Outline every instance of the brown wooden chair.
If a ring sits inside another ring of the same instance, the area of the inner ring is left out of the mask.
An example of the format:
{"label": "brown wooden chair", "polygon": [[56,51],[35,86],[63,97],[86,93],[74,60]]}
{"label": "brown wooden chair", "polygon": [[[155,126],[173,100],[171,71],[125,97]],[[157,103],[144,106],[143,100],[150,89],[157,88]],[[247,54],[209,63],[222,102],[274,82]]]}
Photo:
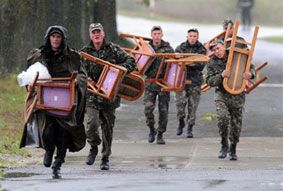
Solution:
{"label": "brown wooden chair", "polygon": [[[156,53],[155,56],[158,57],[158,56],[162,57],[162,61],[161,62],[157,73],[154,79],[147,79],[144,81],[148,82],[155,83],[162,87],[163,92],[164,91],[182,91],[185,85],[186,84],[190,84],[191,82],[187,80],[185,80],[186,72],[186,65],[191,65],[196,64],[199,62],[207,62],[209,58],[210,57],[208,57],[204,55],[191,53]],[[164,64],[166,64],[166,68],[164,76],[160,78],[162,70]],[[177,57],[183,57],[181,58],[175,58]]]}
{"label": "brown wooden chair", "polygon": [[255,82],[250,79],[248,81],[246,85],[246,90],[244,90],[248,93],[249,93],[260,84],[268,78],[267,76],[262,76],[264,77],[260,78],[260,70],[268,64],[268,62],[264,62],[264,63],[260,65],[260,66],[256,68],[256,80]]}
{"label": "brown wooden chair", "polygon": [[102,73],[101,73],[97,82],[92,81],[89,77],[88,84],[88,91],[95,94],[103,97],[112,101],[114,100],[118,92],[118,87],[122,80],[125,75],[126,75],[127,69],[123,67],[112,64],[111,63],[95,57],[86,53],[82,52],[80,52],[81,56],[89,60],[98,64],[102,65],[103,67]]}
{"label": "brown wooden chair", "polygon": [[127,71],[126,68],[120,66],[114,65],[106,61],[97,58],[93,56],[83,52],[79,53],[85,58],[91,61],[103,66],[103,70],[99,78],[97,83],[89,79],[88,84],[88,91],[95,94],[103,97],[112,101],[118,96],[129,101],[133,101],[138,99],[142,95],[144,91],[144,80],[139,76],[132,73],[126,74]]}
{"label": "brown wooden chair", "polygon": [[71,116],[75,106],[77,105],[76,101],[76,97],[75,84],[76,73],[72,73],[71,77],[53,78],[38,79],[39,74],[38,72],[26,98],[26,106],[24,114],[25,122],[27,123],[32,113],[36,110],[44,110],[47,114],[52,115],[58,117],[66,117]]}
{"label": "brown wooden chair", "polygon": [[143,75],[150,66],[153,60],[155,53],[155,52],[152,48],[146,41],[152,40],[150,38],[122,33],[119,35],[122,37],[132,38],[135,41],[136,45],[133,49],[130,49],[124,48],[124,50],[130,53],[135,59],[137,63],[137,71],[133,72],[140,75]]}
{"label": "brown wooden chair", "polygon": [[[252,41],[251,43],[237,39],[237,34],[239,25],[239,21],[236,21],[232,37],[231,39],[227,39],[226,41],[231,40],[231,45],[230,46],[228,58],[226,66],[226,70],[230,70],[230,77],[226,78],[224,78],[223,82],[223,86],[227,92],[231,93],[232,94],[238,94],[242,93],[245,89],[246,88],[247,80],[243,79],[243,75],[245,72],[249,72],[252,60],[252,58],[256,41],[259,27],[257,25],[255,28]],[[235,47],[236,43],[241,44],[249,45],[251,47],[248,49],[243,49]],[[228,29],[227,32],[229,32]]]}

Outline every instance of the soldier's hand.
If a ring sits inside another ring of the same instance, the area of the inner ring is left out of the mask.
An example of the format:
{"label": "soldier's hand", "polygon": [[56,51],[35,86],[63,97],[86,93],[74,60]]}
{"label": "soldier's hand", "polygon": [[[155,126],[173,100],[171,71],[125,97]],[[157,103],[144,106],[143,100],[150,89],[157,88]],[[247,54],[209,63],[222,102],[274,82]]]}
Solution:
{"label": "soldier's hand", "polygon": [[230,71],[228,70],[224,70],[221,75],[222,75],[223,79],[224,78],[230,77]]}
{"label": "soldier's hand", "polygon": [[252,75],[250,72],[247,72],[243,74],[243,78],[246,80],[251,79]]}

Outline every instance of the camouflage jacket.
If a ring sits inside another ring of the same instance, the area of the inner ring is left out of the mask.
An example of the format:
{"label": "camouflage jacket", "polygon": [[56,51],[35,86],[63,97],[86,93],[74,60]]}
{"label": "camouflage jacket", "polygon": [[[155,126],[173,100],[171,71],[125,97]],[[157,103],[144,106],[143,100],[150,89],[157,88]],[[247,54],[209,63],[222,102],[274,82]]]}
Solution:
{"label": "camouflage jacket", "polygon": [[[235,46],[235,47],[244,49],[249,47],[245,44],[240,43],[236,43]],[[227,41],[226,46],[227,49],[229,49],[231,45],[231,41]],[[245,39],[241,37],[237,36],[236,40],[237,39],[238,40],[245,41]],[[224,38],[224,36],[219,39],[224,41],[225,36]]]}
{"label": "camouflage jacket", "polygon": [[[109,42],[104,41],[102,47],[98,50],[97,51],[93,44],[91,40],[88,45],[84,46],[80,51],[82,51],[101,59],[109,62],[115,65],[118,65],[126,68],[128,74],[136,69],[136,64],[134,58],[132,57],[127,53],[123,50],[121,48],[119,45]],[[118,97],[117,96],[113,102],[107,99],[97,95],[91,94],[93,93],[88,93],[87,98],[87,106],[96,107],[94,108],[101,109],[107,109],[109,108],[114,109],[119,107],[120,105],[120,98]],[[84,64],[87,71],[88,75],[93,81],[97,82],[104,67],[100,65],[87,60],[84,60]]]}
{"label": "camouflage jacket", "polygon": [[[201,62],[203,63],[196,63],[192,66],[187,66],[186,69],[187,74],[186,76],[186,80],[190,80],[191,82],[191,85],[201,85],[203,82],[202,71],[204,68],[206,64],[206,62]],[[206,49],[198,40],[195,45],[190,45],[188,41],[185,42],[181,43],[175,50],[175,52],[182,53],[196,53],[206,55]],[[186,86],[189,85],[188,83]]]}
{"label": "camouflage jacket", "polygon": [[[215,87],[215,91],[214,100],[217,101],[222,101],[229,106],[232,107],[236,108],[243,107],[245,103],[245,91],[240,94],[234,95],[229,93],[224,89],[223,84],[223,79],[221,75],[223,71],[226,67],[227,59],[223,60],[224,59],[220,59],[214,55],[213,55],[209,61],[208,60],[207,68],[206,81],[209,86],[214,87]],[[254,65],[251,65],[250,69],[251,75],[252,73],[252,79],[255,75],[255,70]]]}
{"label": "camouflage jacket", "polygon": [[[155,57],[151,65],[147,70],[145,74],[147,79],[151,79],[155,78],[159,68],[162,58],[163,57]],[[149,43],[156,53],[173,53],[174,51],[172,47],[166,42],[162,40],[160,45],[159,46],[155,46],[154,47],[153,42],[152,39]],[[161,90],[161,87],[158,85],[154,83],[146,83],[145,85],[145,89],[148,90]],[[164,76],[165,70],[166,68],[166,64],[163,64],[162,70],[160,76],[159,74],[159,78],[163,78]]]}

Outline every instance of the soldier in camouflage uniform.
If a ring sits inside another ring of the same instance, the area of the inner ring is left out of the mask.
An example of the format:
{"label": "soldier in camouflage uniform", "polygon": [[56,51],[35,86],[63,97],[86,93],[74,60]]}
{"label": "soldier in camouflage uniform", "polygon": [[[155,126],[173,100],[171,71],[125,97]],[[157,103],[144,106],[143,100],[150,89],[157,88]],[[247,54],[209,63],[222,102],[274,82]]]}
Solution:
{"label": "soldier in camouflage uniform", "polygon": [[[227,60],[228,56],[228,52],[224,46],[223,40],[216,40],[211,43],[210,48],[214,54],[208,62],[207,66],[207,70],[206,81],[208,85],[215,88],[215,94],[214,98],[216,106],[216,110],[218,118],[218,122],[219,134],[221,137],[221,142],[222,146],[218,156],[218,158],[226,158],[229,149],[228,136],[229,134],[230,145],[230,160],[237,160],[236,150],[236,146],[239,141],[242,123],[242,114],[245,102],[245,92],[235,95],[228,93],[224,88],[222,84],[223,83],[223,79],[230,76],[230,71],[226,69]],[[255,75],[255,70],[253,65],[251,65],[250,72],[244,73],[243,78],[247,80],[253,78]]]}
{"label": "soldier in camouflage uniform", "polygon": [[[228,37],[232,37],[234,29],[234,24],[232,20],[224,20],[223,25],[223,30],[225,30],[226,31],[228,27],[228,26],[231,22],[231,29],[230,29]],[[244,49],[247,48],[247,45],[241,43],[237,43],[236,41],[235,47]],[[228,49],[231,45],[231,41],[227,41],[226,44],[226,48]],[[237,36],[236,39],[238,40],[245,41],[244,38],[243,38],[239,36]],[[224,41],[225,36],[224,36],[219,39],[223,41]]]}
{"label": "soldier in camouflage uniform", "polygon": [[[168,113],[170,97],[170,92],[161,91],[161,87],[154,83],[145,83],[144,102],[144,106],[145,104],[144,112],[146,119],[146,123],[150,130],[148,141],[150,143],[154,142],[156,133],[157,135],[157,144],[166,144],[163,138],[163,134],[166,130],[168,118]],[[149,43],[152,47],[156,53],[174,53],[173,49],[170,45],[162,40],[163,34],[162,30],[160,26],[154,26],[151,30],[151,35],[152,39]],[[148,69],[145,74],[147,79],[153,79],[156,75],[161,62],[162,57],[156,57],[151,65]],[[158,97],[159,120],[157,130],[154,126],[155,124],[154,113],[155,105],[157,97]],[[165,63],[163,66],[163,73],[158,77],[162,78],[164,74],[165,70]]]}
{"label": "soldier in camouflage uniform", "polygon": [[[107,99],[100,96],[88,93],[86,107],[86,113],[87,125],[85,129],[86,134],[88,142],[91,146],[89,153],[86,160],[86,164],[92,165],[98,152],[98,146],[101,142],[98,130],[99,126],[101,126],[102,134],[102,142],[103,142],[101,163],[100,168],[102,170],[109,170],[109,157],[111,154],[111,149],[113,134],[113,130],[115,122],[115,111],[120,105],[120,98],[117,96],[113,102]],[[121,49],[119,45],[110,42],[106,42],[104,38],[105,32],[104,34],[103,26],[99,23],[92,23],[89,28],[90,38],[91,40],[88,45],[84,46],[81,50],[82,51],[111,63],[117,65],[127,68],[127,74],[135,70],[136,66],[134,58]],[[95,82],[97,82],[102,71],[103,67],[100,65],[89,61],[85,61],[85,67],[88,73],[89,78]]]}
{"label": "soldier in camouflage uniform", "polygon": [[[203,82],[202,71],[206,63],[196,63],[191,66],[186,66],[186,73],[187,71],[186,80],[190,80],[190,84],[185,85],[184,91],[175,93],[177,116],[179,120],[179,125],[176,131],[177,136],[183,134],[183,128],[185,127],[185,123],[184,119],[186,115],[185,110],[187,104],[187,111],[188,111],[186,120],[188,124],[187,134],[187,138],[193,138],[192,130],[195,123],[196,115],[196,111],[199,104],[201,93],[201,85]],[[197,29],[189,29],[188,31],[187,40],[179,45],[175,50],[176,53],[196,53],[206,55],[206,50],[204,46],[198,41],[199,37],[199,33]]]}

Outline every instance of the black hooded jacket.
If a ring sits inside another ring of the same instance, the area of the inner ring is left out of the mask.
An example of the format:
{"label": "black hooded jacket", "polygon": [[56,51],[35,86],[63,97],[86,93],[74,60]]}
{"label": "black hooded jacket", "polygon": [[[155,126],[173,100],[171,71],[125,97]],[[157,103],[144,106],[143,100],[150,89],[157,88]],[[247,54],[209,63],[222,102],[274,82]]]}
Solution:
{"label": "black hooded jacket", "polygon": [[[85,143],[85,137],[83,121],[84,121],[84,113],[86,100],[87,82],[87,74],[81,60],[80,56],[78,52],[72,49],[67,46],[67,31],[64,27],[60,26],[50,26],[47,30],[44,39],[43,44],[40,48],[32,50],[29,54],[27,60],[27,67],[32,66],[35,62],[39,62],[46,66],[52,78],[59,77],[70,77],[73,72],[77,72],[77,84],[76,88],[77,96],[77,105],[74,114],[68,118],[64,118],[53,116],[59,124],[69,132],[71,136],[71,142],[68,147],[70,151],[78,151],[84,147]],[[62,44],[56,52],[51,49],[50,40],[50,35],[53,29],[59,31],[63,38]],[[37,110],[38,118],[40,137],[42,137],[45,126],[46,120],[46,113],[42,110]],[[21,143],[20,147],[25,147],[25,129],[24,134]],[[44,143],[42,138],[41,141],[41,145],[44,149]]]}

